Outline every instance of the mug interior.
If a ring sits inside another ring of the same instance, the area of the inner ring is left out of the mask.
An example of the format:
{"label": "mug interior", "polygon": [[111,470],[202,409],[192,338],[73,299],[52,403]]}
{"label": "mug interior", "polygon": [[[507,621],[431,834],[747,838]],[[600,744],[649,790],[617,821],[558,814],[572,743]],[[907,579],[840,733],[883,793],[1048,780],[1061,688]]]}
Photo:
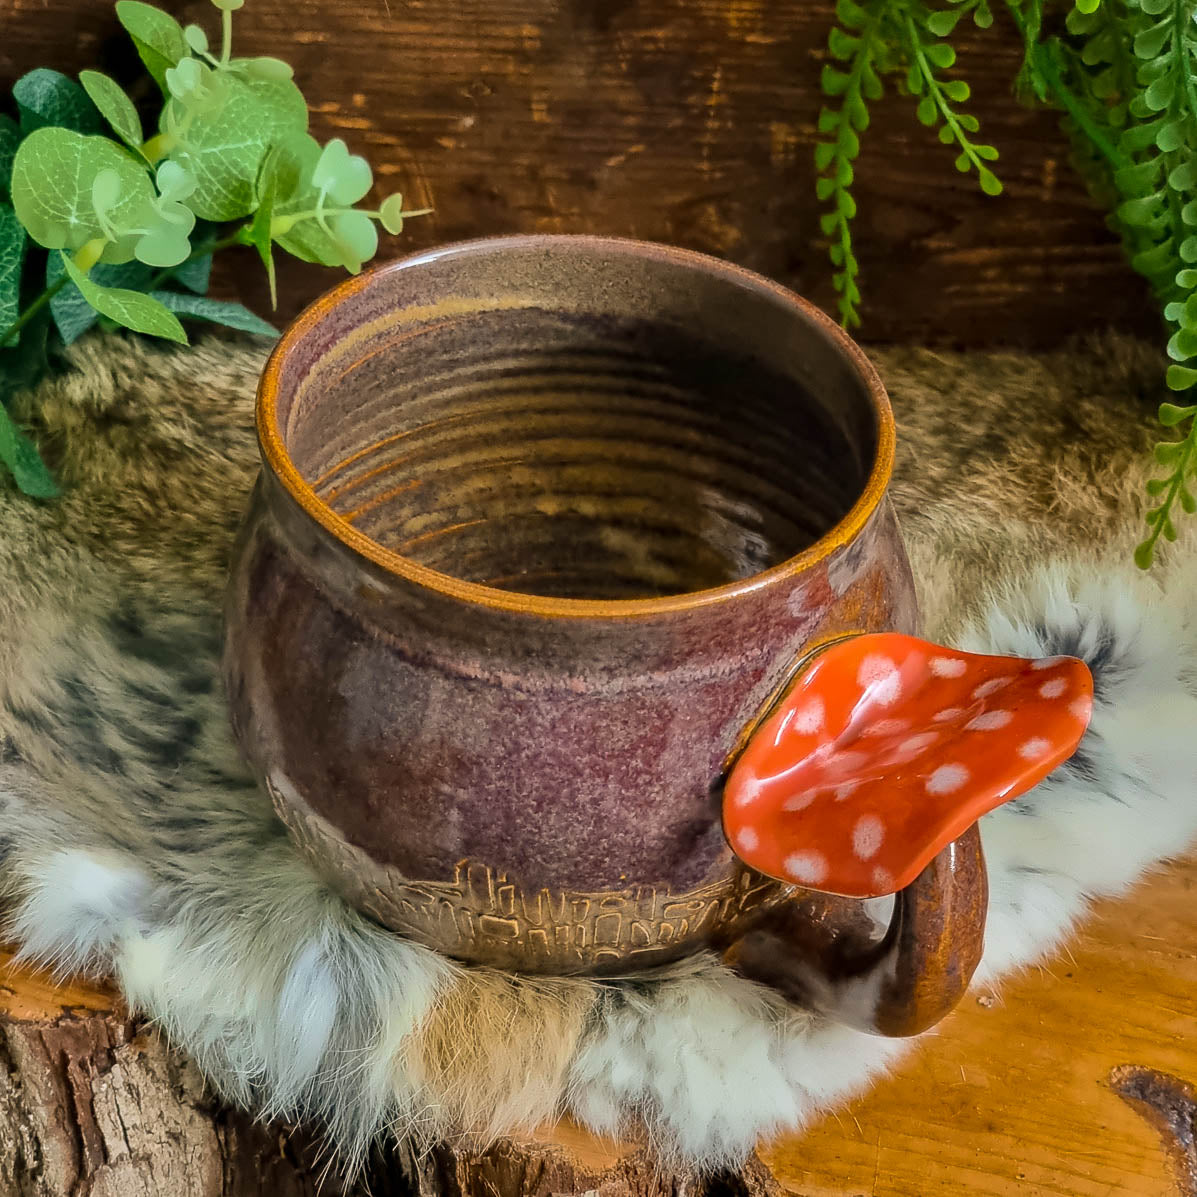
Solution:
{"label": "mug interior", "polygon": [[531,237],[475,242],[405,260],[355,279],[298,321],[281,344],[273,420],[286,455],[322,504],[384,550],[453,578],[503,591],[557,598],[623,600],[682,595],[748,579],[808,549],[840,522],[861,497],[877,459],[884,394],[864,359],[827,319],[781,288],[713,259],[639,243],[579,237]]}

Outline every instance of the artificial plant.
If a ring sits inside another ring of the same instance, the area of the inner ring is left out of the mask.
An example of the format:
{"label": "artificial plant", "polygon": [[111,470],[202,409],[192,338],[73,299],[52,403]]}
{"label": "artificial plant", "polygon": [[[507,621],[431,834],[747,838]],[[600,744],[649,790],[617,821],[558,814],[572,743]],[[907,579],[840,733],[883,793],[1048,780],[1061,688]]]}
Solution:
{"label": "artificial plant", "polygon": [[212,0],[222,19],[218,48],[197,24],[183,28],[168,14],[139,0],[119,0],[115,10],[156,87],[149,133],[133,100],[117,82],[98,71],[82,71],[78,83],[53,70],[35,69],[15,83],[13,95],[19,120],[0,115],[0,460],[26,494],[50,498],[57,486],[33,445],[10,420],[3,401],[44,372],[55,348],[71,343],[97,322],[186,343],[182,320],[202,320],[273,336],[275,329],[242,306],[206,296],[213,254],[238,246],[254,247],[262,260],[275,301],[274,247],[305,260],[357,271],[378,249],[377,223],[397,234],[411,215],[396,194],[370,212],[356,207],[372,186],[372,168],[336,138],[323,147],[307,133],[308,107],[286,63],[274,58],[232,57],[232,14],[245,0]]}
{"label": "artificial plant", "polygon": [[1024,40],[1024,62],[1015,84],[1026,98],[1058,108],[1074,150],[1073,159],[1093,194],[1106,208],[1133,267],[1149,281],[1168,325],[1166,382],[1180,400],[1160,406],[1160,420],[1178,432],[1155,447],[1156,459],[1167,473],[1149,483],[1148,535],[1136,552],[1136,561],[1147,568],[1161,539],[1174,540],[1176,510],[1197,511],[1192,485],[1197,469],[1197,44],[1197,0],[914,0],[838,0],[822,84],[828,102],[819,116],[818,196],[829,207],[821,219],[835,273],[841,319],[846,328],[859,325],[859,269],[852,245],[854,163],[869,119],[869,104],[882,98],[886,78],[917,103],[917,117],[953,149],[958,170],[975,174],[984,192],[997,195],[1002,186],[990,165],[998,151],[977,139],[979,121],[960,107],[969,100],[968,84],[945,74],[956,61],[950,38],[965,18],[984,30],[994,23],[994,7],[1009,15]]}

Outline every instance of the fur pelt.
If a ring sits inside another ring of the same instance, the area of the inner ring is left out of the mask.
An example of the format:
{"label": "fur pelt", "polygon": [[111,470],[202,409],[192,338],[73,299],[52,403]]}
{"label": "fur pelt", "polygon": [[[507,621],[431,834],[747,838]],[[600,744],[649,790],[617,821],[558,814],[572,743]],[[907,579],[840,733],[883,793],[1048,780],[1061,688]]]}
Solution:
{"label": "fur pelt", "polygon": [[[458,965],[381,929],[334,897],[301,860],[235,753],[219,681],[220,599],[229,547],[256,468],[251,400],[264,349],[212,339],[183,352],[109,335],[73,347],[68,371],[21,402],[67,487],[63,501],[42,505],[8,492],[0,498],[0,875],[10,930],[26,955],[64,969],[114,974],[127,998],[189,1052],[226,1097],[266,1114],[320,1121],[351,1167],[378,1134],[486,1139],[567,1111],[598,1132],[645,1136],[669,1162],[703,1169],[738,1162],[760,1137],[797,1127],[883,1070],[910,1045],[863,1035],[792,1009],[707,956],[634,980],[530,979]],[[1079,754],[1029,794],[982,821],[992,895],[981,981],[987,985],[1059,944],[1094,895],[1119,892],[1156,861],[1185,850],[1197,828],[1197,551],[1192,538],[1171,547],[1165,568],[1141,578],[1131,565],[1158,363],[1148,350],[1117,340],[1050,357],[878,352],[899,419],[901,450],[893,491],[920,584],[930,633],[976,651],[1082,655],[1096,673],[1096,712]]]}

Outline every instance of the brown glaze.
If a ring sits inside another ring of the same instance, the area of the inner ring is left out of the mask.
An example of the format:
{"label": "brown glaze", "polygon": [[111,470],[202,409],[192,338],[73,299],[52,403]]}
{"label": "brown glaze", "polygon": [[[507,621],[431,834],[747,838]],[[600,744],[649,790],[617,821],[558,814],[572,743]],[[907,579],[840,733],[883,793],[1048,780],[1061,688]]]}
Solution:
{"label": "brown glaze", "polygon": [[782,288],[724,263],[663,247],[591,238],[537,237],[471,243],[396,263],[347,282],[303,315],[280,342],[259,388],[259,431],[265,466],[240,542],[229,589],[226,667],[236,732],[300,845],[345,896],[388,926],[461,959],[544,972],[614,971],[659,962],[738,932],[788,893],[785,886],[746,876],[723,840],[718,799],[724,767],[742,735],[809,645],[867,629],[918,630],[912,579],[886,492],[893,451],[893,422],[880,381],[859,350],[825,317]]}
{"label": "brown glaze", "polygon": [[761,916],[754,928],[727,949],[726,960],[744,975],[775,988],[793,1002],[832,1016],[858,1029],[888,1036],[911,1036],[930,1028],[948,1013],[962,997],[981,958],[988,888],[978,826],[974,826],[940,853],[910,886],[896,894],[888,928],[880,938],[865,906],[858,900],[805,891]]}

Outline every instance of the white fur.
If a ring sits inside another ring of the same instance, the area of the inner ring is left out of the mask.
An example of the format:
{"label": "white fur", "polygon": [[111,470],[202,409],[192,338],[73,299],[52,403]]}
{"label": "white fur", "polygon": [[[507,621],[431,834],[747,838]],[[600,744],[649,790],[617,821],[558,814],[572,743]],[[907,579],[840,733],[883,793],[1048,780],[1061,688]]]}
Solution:
{"label": "white fur", "polygon": [[[11,926],[27,954],[66,967],[94,966],[115,973],[128,999],[159,1022],[230,1098],[268,1114],[318,1119],[352,1166],[382,1129],[428,1138],[452,1130],[455,1111],[424,1093],[403,1049],[460,974],[457,965],[379,929],[343,905],[311,874],[276,827],[266,801],[251,788],[229,791],[211,782],[179,783],[171,803],[211,822],[200,868],[159,869],[150,848],[120,852],[94,820],[55,815],[54,789],[37,786],[21,764],[0,766],[0,883],[18,899]],[[980,980],[986,985],[1045,954],[1067,934],[1093,895],[1119,892],[1159,859],[1185,851],[1197,830],[1197,569],[1187,564],[1157,584],[1121,567],[1052,568],[1000,596],[959,647],[1034,655],[1078,651],[1093,662],[1100,692],[1079,761],[1064,765],[1031,793],[985,817],[982,827],[990,874],[991,906]],[[700,958],[651,979],[593,984],[594,1005],[564,1081],[542,1081],[487,1128],[497,1134],[523,1110],[567,1110],[600,1134],[645,1130],[661,1157],[701,1168],[736,1162],[762,1137],[792,1129],[860,1088],[912,1046],[859,1033],[793,1009],[709,958]],[[129,817],[152,821],[154,805],[143,801]]]}

